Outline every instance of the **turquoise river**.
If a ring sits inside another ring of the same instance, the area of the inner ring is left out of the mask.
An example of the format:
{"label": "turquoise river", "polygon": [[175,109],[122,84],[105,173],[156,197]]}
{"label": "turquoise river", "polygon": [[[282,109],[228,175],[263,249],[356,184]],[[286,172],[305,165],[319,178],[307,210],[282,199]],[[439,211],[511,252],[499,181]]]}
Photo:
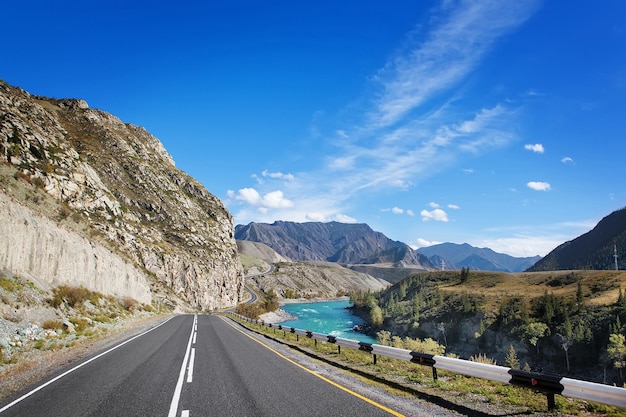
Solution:
{"label": "turquoise river", "polygon": [[286,311],[297,318],[296,320],[291,320],[281,323],[282,325],[324,334],[371,343],[376,343],[375,338],[355,331],[353,330],[354,326],[365,323],[362,319],[354,315],[347,309],[352,303],[348,300],[340,301],[317,302],[311,303],[295,303],[282,305],[281,309]]}

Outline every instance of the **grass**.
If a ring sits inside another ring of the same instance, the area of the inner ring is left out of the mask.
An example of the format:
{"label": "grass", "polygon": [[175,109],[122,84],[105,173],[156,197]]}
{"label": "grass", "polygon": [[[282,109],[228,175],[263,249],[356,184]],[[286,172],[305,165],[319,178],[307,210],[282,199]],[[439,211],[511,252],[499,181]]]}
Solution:
{"label": "grass", "polygon": [[0,287],[6,291],[12,293],[19,291],[23,286],[22,284],[15,280],[4,276],[0,276]]}
{"label": "grass", "polygon": [[[432,368],[409,362],[391,358],[378,356],[375,364],[371,353],[343,347],[324,341],[319,341],[278,329],[277,326],[269,327],[236,319],[247,328],[337,367],[354,373],[369,384],[382,384],[392,393],[428,398],[436,402],[453,403],[460,407],[472,407],[471,401],[492,407],[514,408],[516,414],[546,413],[547,407],[546,395],[528,389],[507,384],[457,374],[443,370],[438,370],[438,380],[433,379]],[[569,398],[557,395],[555,415],[582,415],[590,412],[609,417],[625,416],[625,410],[616,407]]]}

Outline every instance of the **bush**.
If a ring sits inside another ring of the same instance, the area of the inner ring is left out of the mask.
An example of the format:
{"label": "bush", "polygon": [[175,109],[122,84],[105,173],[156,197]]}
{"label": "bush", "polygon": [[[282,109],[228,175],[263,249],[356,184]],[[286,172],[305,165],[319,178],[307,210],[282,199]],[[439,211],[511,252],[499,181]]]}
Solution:
{"label": "bush", "polygon": [[469,360],[474,362],[491,365],[497,365],[497,361],[495,359],[487,357],[486,354],[485,354],[480,353],[482,354],[480,354],[476,356],[474,355],[469,358]]}
{"label": "bush", "polygon": [[20,289],[20,285],[15,281],[9,278],[3,276],[1,277],[0,278],[0,287],[9,292],[14,292]]}
{"label": "bush", "polygon": [[58,330],[63,328],[63,324],[61,320],[47,320],[43,322],[42,327],[43,329],[52,330]]}
{"label": "bush", "polygon": [[53,297],[48,300],[49,304],[54,307],[57,308],[65,303],[73,308],[81,306],[85,301],[89,301],[93,304],[97,303],[101,296],[100,294],[89,290],[83,287],[75,287],[63,285],[53,289]]}
{"label": "bush", "polygon": [[135,299],[129,297],[125,297],[122,299],[122,303],[121,303],[125,310],[130,311],[134,310],[137,307],[138,303]]}

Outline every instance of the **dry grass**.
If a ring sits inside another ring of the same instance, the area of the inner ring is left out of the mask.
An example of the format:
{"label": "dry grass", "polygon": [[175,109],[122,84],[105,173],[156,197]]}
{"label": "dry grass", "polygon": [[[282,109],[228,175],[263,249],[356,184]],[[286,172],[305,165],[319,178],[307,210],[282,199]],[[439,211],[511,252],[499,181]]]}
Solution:
{"label": "dry grass", "polygon": [[543,296],[546,292],[565,298],[575,298],[580,280],[585,299],[585,303],[589,305],[609,305],[616,302],[620,288],[626,292],[626,271],[580,271],[558,271],[522,273],[506,273],[475,271],[470,271],[470,279],[465,283],[452,283],[440,284],[439,288],[443,292],[449,294],[461,294],[465,293],[480,296],[484,296],[487,303],[485,309],[489,311],[496,311],[502,299],[517,296],[522,297],[527,300]]}

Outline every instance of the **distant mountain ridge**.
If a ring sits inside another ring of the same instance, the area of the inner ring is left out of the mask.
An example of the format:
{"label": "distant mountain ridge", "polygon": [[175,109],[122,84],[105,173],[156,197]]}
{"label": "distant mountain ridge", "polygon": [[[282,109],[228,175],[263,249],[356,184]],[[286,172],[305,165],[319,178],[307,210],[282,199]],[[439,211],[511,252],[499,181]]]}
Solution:
{"label": "distant mountain ridge", "polygon": [[282,221],[277,221],[271,224],[261,223],[251,223],[247,225],[236,225],[235,230],[235,239],[252,241],[264,243],[283,256],[293,260],[322,261],[336,262],[342,264],[391,264],[398,267],[409,266],[419,266],[426,270],[434,267],[426,257],[418,254],[407,245],[401,242],[391,240],[381,233],[373,231],[367,224],[348,224],[336,222],[323,223],[319,222],[311,222],[301,223]]}
{"label": "distant mountain ridge", "polygon": [[506,254],[498,253],[489,248],[478,248],[465,243],[461,244],[449,243],[444,243],[417,249],[417,252],[427,256],[431,262],[441,268],[443,266],[447,269],[453,270],[465,267],[471,269],[501,272],[522,272],[529,268],[542,258],[540,256],[526,257],[514,257]]}
{"label": "distant mountain ridge", "polygon": [[615,254],[618,258],[618,269],[626,268],[626,213],[626,208],[617,210],[605,217],[590,231],[570,241],[563,243],[548,254],[540,261],[528,269],[529,272],[556,270],[584,269],[591,270],[602,270],[615,269]]}
{"label": "distant mountain ridge", "polygon": [[235,226],[235,239],[264,243],[281,255],[293,260],[334,262],[346,265],[385,265],[397,268],[406,268],[430,270],[440,269],[443,262],[447,269],[460,269],[464,267],[489,271],[518,272],[523,271],[533,265],[541,257],[516,258],[509,255],[497,253],[487,248],[476,248],[466,244],[461,245],[448,243],[420,249],[416,251],[404,243],[387,238],[384,234],[374,231],[366,224],[348,224],[336,222],[323,223],[319,222],[298,223],[294,222],[278,221],[271,224],[261,223],[253,223]]}

